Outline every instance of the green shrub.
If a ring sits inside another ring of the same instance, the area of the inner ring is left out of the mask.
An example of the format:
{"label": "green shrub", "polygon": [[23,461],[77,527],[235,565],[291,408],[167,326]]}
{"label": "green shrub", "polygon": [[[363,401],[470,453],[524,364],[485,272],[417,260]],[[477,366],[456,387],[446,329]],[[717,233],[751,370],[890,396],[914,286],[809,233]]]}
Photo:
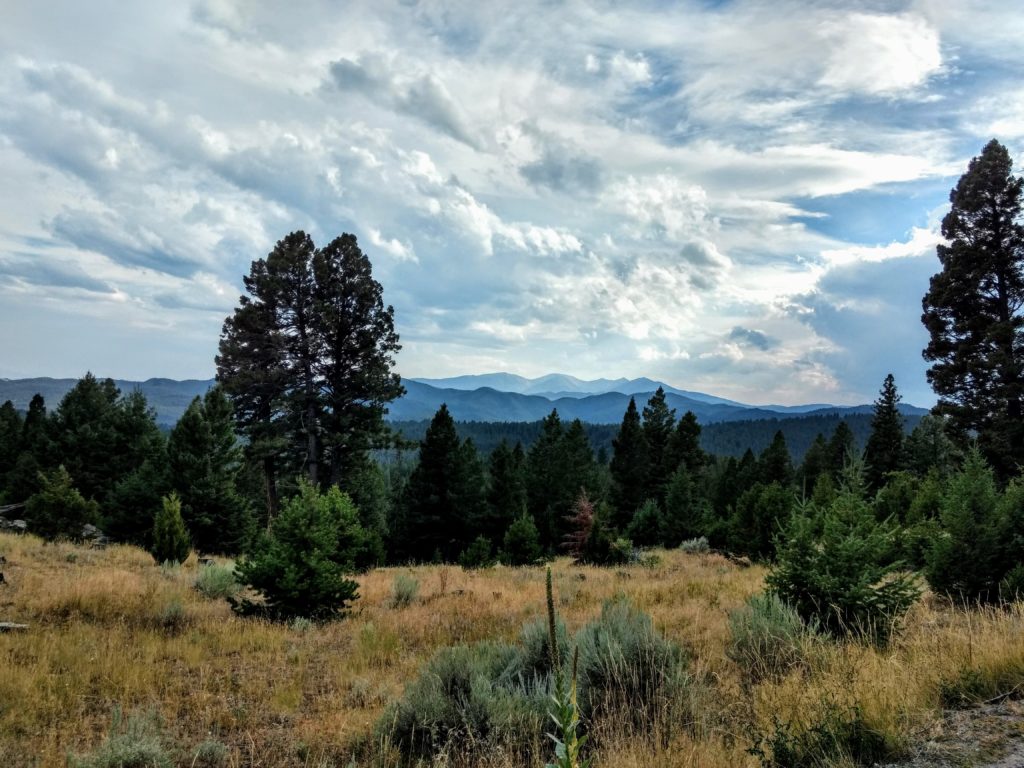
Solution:
{"label": "green shrub", "polygon": [[459,563],[462,568],[467,570],[488,567],[493,564],[492,554],[492,545],[490,539],[480,535],[459,555]]}
{"label": "green shrub", "polygon": [[196,749],[192,760],[189,764],[190,768],[218,768],[227,765],[229,757],[229,749],[222,743],[214,739],[208,739],[199,744]]}
{"label": "green shrub", "polygon": [[745,606],[728,614],[731,639],[726,655],[740,666],[746,678],[755,683],[768,679],[780,679],[803,662],[806,643],[815,632],[813,626],[809,629],[796,611],[773,594],[758,594],[749,598]]}
{"label": "green shrub", "polygon": [[71,768],[174,768],[175,761],[162,736],[159,721],[155,715],[133,716],[123,721],[120,709],[115,709],[112,726],[106,741],[90,755],[76,757],[70,755],[68,761]]}
{"label": "green shrub", "polygon": [[201,567],[195,581],[195,588],[206,597],[213,599],[226,599],[234,597],[239,592],[239,585],[236,579],[233,567],[213,564]]}
{"label": "green shrub", "polygon": [[662,516],[656,501],[649,499],[636,511],[627,529],[627,535],[632,542],[641,547],[649,547],[658,545],[661,541],[661,533],[663,525]]}
{"label": "green shrub", "polygon": [[155,516],[153,529],[151,553],[157,563],[171,562],[182,563],[187,559],[190,551],[189,537],[181,513],[181,501],[174,492],[163,498],[161,508]]}
{"label": "green shrub", "polygon": [[536,565],[543,557],[538,529],[531,515],[524,514],[512,523],[504,537],[503,544],[499,557],[502,563],[513,566]]}
{"label": "green shrub", "polygon": [[392,585],[392,592],[390,602],[391,608],[403,608],[408,606],[415,600],[419,590],[420,585],[418,580],[411,576],[404,574],[400,574],[394,578]]}
{"label": "green shrub", "polygon": [[262,594],[264,601],[261,606],[248,600],[231,602],[240,613],[261,612],[272,618],[289,619],[300,616],[316,620],[333,618],[344,614],[350,602],[358,598],[358,584],[347,576],[356,570],[356,560],[364,547],[364,532],[359,523],[358,513],[348,496],[335,486],[323,493],[304,480],[299,483],[299,494],[285,502],[269,534],[263,536],[255,546],[251,556],[239,562],[236,571],[237,580]]}
{"label": "green shrub", "polygon": [[763,768],[821,768],[834,765],[872,765],[887,756],[890,751],[882,735],[868,727],[858,707],[845,708],[830,702],[822,713],[809,723],[784,722],[773,715],[773,730],[769,735],[759,737],[750,753],[760,759]]}
{"label": "green shrub", "polygon": [[178,597],[173,597],[165,604],[160,609],[157,616],[157,625],[166,631],[172,633],[179,631],[188,623],[188,617],[182,600]]}
{"label": "green shrub", "polygon": [[823,630],[838,636],[853,634],[875,642],[884,643],[898,622],[921,593],[916,578],[901,571],[902,563],[893,559],[896,529],[891,521],[879,522],[856,488],[846,487],[828,509],[820,511],[808,504],[794,511],[788,524],[777,538],[778,561],[766,580],[770,591],[796,610],[805,622],[817,621]]}
{"label": "green shrub", "polygon": [[72,478],[62,465],[51,472],[39,473],[40,490],[29,498],[26,504],[25,513],[32,532],[47,539],[62,537],[77,539],[81,537],[84,524],[97,523],[99,515],[98,507],[95,501],[86,501],[72,485]]}

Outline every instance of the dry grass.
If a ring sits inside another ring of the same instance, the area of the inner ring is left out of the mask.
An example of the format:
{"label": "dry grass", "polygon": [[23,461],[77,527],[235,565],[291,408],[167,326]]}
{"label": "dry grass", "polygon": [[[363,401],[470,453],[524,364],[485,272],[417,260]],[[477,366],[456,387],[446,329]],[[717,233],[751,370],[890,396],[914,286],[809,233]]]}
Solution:
{"label": "dry grass", "polygon": [[[498,637],[512,640],[524,623],[543,615],[544,570],[501,568],[467,571],[452,567],[379,569],[359,578],[361,598],[349,620],[304,628],[235,617],[224,602],[205,598],[193,588],[198,567],[193,558],[177,570],[160,569],[145,552],[125,546],[94,551],[64,544],[46,545],[34,538],[0,535],[8,584],[0,587],[0,620],[29,623],[29,632],[0,635],[0,766],[64,766],[69,753],[85,753],[102,742],[114,710],[156,714],[179,751],[180,764],[189,765],[197,747],[211,737],[227,745],[230,766],[346,766],[351,756],[381,751],[368,741],[378,716],[438,647]],[[929,598],[915,608],[898,640],[887,651],[823,641],[812,646],[807,666],[782,680],[747,687],[741,670],[727,658],[728,612],[762,589],[763,569],[740,569],[717,556],[669,552],[655,568],[594,569],[554,563],[558,609],[572,630],[597,616],[603,601],[623,592],[653,617],[657,627],[690,651],[697,720],[672,742],[651,749],[625,737],[608,743],[598,766],[697,766],[739,768],[758,764],[747,752],[756,733],[768,731],[773,715],[794,722],[810,723],[827,702],[859,706],[867,723],[895,746],[915,739],[934,723],[952,683],[991,696],[1024,682],[1024,610],[957,612]],[[419,596],[407,607],[391,608],[393,581],[402,572],[419,580]]]}

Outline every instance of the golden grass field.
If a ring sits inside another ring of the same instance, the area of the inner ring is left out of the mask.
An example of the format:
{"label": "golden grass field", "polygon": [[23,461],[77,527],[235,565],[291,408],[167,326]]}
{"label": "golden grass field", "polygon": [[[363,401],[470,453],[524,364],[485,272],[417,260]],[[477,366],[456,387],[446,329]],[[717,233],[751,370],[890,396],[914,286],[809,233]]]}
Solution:
{"label": "golden grass field", "polygon": [[[359,577],[361,597],[347,620],[305,628],[234,617],[226,602],[205,598],[192,587],[199,567],[193,557],[179,569],[160,569],[143,550],[120,545],[97,551],[69,544],[45,544],[36,538],[0,535],[7,585],[0,585],[0,620],[29,623],[28,632],[0,634],[0,766],[64,766],[69,754],[84,754],[104,741],[116,707],[127,714],[156,712],[187,766],[197,744],[214,737],[228,747],[227,766],[348,766],[353,755],[373,754],[372,728],[385,706],[438,647],[490,638],[514,639],[524,623],[544,615],[544,568],[497,568],[468,572],[455,567],[381,568]],[[808,723],[827,702],[860,705],[867,724],[898,746],[929,738],[941,722],[940,684],[970,670],[1000,693],[1024,682],[1024,609],[959,611],[926,596],[909,615],[905,629],[889,649],[881,651],[852,642],[820,641],[809,652],[807,664],[779,681],[750,685],[725,652],[729,640],[728,613],[761,589],[765,571],[759,567],[740,568],[719,556],[662,552],[657,566],[614,569],[579,568],[562,559],[552,564],[558,610],[572,630],[598,615],[602,602],[622,592],[653,617],[658,628],[690,652],[694,720],[666,745],[630,739],[606,740],[596,766],[697,766],[739,768],[759,765],[747,752],[756,734],[768,730],[773,717]],[[419,597],[407,608],[390,608],[391,585],[399,573],[409,573],[420,581]],[[354,764],[388,765],[386,754]],[[182,617],[171,629],[163,618],[168,612]]]}

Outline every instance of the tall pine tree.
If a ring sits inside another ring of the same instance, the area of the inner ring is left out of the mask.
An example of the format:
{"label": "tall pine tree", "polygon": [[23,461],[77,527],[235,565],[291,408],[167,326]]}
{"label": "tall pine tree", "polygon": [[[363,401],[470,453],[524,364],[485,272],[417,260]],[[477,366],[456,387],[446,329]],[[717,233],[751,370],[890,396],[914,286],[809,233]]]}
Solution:
{"label": "tall pine tree", "polygon": [[675,410],[668,407],[664,390],[660,386],[643,409],[643,433],[647,445],[648,459],[648,475],[645,497],[657,500],[660,504],[664,501],[665,489],[669,479],[677,464],[673,464],[670,444],[675,423]]}
{"label": "tall pine tree", "polygon": [[978,444],[999,475],[1006,479],[1024,462],[1024,283],[1024,229],[1020,222],[1024,192],[1024,180],[1012,175],[1012,161],[1005,147],[993,139],[971,163],[950,194],[951,209],[942,221],[942,233],[946,242],[936,247],[942,271],[933,276],[923,302],[922,320],[931,337],[923,355],[932,364],[926,375],[939,397],[936,412],[949,417],[951,428],[965,441],[971,432],[977,433]]}
{"label": "tall pine tree", "polygon": [[648,465],[648,449],[635,399],[631,398],[623,419],[618,435],[613,441],[613,456],[610,463],[610,468],[612,479],[613,527],[620,532],[624,532],[632,520],[635,513],[642,505],[646,498]]}

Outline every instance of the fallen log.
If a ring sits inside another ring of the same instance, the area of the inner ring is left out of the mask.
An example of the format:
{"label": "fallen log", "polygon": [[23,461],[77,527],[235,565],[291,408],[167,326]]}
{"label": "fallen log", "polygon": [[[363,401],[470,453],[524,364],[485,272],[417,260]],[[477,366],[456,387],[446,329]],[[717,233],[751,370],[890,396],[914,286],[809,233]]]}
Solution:
{"label": "fallen log", "polygon": [[22,624],[7,622],[0,622],[0,633],[6,632],[25,631],[30,627],[26,624]]}

